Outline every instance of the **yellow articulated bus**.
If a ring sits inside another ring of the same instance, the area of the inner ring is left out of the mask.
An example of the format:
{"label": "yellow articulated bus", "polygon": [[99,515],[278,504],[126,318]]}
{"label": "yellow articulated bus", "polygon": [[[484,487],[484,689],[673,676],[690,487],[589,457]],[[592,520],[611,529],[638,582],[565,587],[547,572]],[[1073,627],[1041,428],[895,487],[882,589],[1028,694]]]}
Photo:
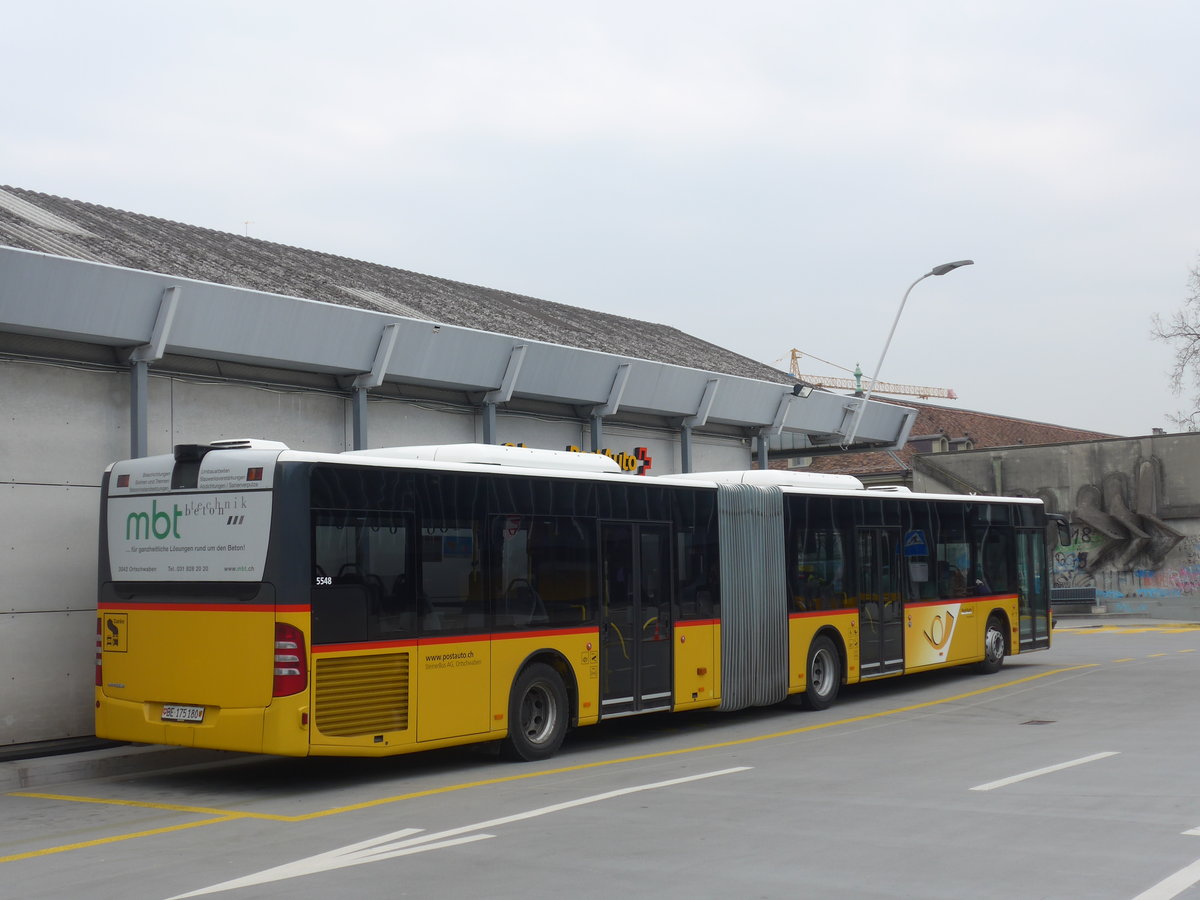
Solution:
{"label": "yellow articulated bus", "polygon": [[239,440],[176,447],[174,454],[123,461],[110,466],[103,483],[96,672],[96,735],[111,739],[287,755],[387,755],[483,741],[501,741],[514,759],[542,759],[557,751],[568,729],[621,716],[712,707],[729,710],[793,700],[817,710],[831,705],[843,684],[966,663],[996,672],[1007,655],[1050,646],[1045,515],[1039,500],[867,490],[854,478],[756,470],[647,478],[627,474],[602,455],[466,444],[326,454],[294,451],[275,441]]}

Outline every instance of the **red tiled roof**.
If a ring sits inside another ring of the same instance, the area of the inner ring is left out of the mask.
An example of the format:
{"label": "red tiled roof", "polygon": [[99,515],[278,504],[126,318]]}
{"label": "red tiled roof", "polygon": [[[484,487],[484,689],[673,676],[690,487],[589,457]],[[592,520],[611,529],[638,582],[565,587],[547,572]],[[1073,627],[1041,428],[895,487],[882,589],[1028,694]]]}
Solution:
{"label": "red tiled roof", "polygon": [[[906,447],[896,451],[838,454],[814,458],[807,471],[861,475],[901,474],[911,470],[913,456],[928,451],[930,437],[943,435],[952,443],[958,439],[969,438],[974,449],[1021,445],[1033,445],[1106,439],[1120,436],[980,412],[904,401],[894,401],[876,396],[871,399],[891,402],[916,409],[918,413]],[[786,460],[773,465],[786,466]]]}

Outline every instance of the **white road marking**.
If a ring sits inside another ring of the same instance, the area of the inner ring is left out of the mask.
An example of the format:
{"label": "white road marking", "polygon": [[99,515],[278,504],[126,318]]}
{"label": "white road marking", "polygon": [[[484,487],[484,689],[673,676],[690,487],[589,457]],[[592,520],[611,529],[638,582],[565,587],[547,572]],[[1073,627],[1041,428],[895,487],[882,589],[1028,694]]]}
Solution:
{"label": "white road marking", "polygon": [[[1200,881],[1200,859],[1158,883],[1135,897],[1134,900],[1170,900]],[[1194,830],[1186,834],[1197,832]]]}
{"label": "white road marking", "polygon": [[1043,775],[1117,755],[1119,752],[1111,751],[1095,754],[1074,760],[1027,772],[991,782],[975,786],[969,789],[975,791],[988,791]]}
{"label": "white road marking", "polygon": [[746,771],[752,767],[736,767],[701,774],[619,789],[418,837],[422,829],[411,828],[383,835],[236,879],[175,896],[168,900],[180,900],[332,870],[492,838],[492,834],[471,833],[630,794]]}

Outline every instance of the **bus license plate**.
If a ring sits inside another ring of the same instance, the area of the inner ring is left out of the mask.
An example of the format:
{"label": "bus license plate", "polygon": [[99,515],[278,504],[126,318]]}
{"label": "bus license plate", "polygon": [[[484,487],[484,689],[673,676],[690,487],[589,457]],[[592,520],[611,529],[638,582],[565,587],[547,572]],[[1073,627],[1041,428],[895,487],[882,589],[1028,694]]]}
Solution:
{"label": "bus license plate", "polygon": [[163,705],[161,716],[161,720],[165,721],[188,722],[202,722],[204,717],[204,707],[200,706],[174,705]]}

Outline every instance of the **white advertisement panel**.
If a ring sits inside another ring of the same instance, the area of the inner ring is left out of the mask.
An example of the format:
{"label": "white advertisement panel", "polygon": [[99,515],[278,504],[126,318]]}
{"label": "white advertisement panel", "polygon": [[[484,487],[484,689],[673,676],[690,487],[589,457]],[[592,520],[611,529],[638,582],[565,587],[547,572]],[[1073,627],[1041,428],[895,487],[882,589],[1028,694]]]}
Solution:
{"label": "white advertisement panel", "polygon": [[261,581],[268,545],[272,493],[263,491],[194,492],[154,495],[109,496],[107,529],[111,574],[114,581]]}

